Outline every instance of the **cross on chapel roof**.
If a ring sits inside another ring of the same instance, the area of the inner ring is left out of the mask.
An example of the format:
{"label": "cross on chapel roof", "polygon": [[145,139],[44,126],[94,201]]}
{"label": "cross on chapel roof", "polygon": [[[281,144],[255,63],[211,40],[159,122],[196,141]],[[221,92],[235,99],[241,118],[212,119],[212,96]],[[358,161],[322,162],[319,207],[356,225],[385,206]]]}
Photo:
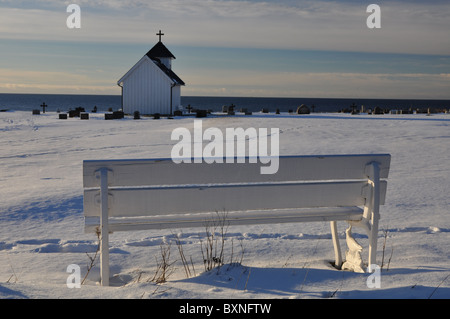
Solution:
{"label": "cross on chapel roof", "polygon": [[155,34],[159,36],[159,42],[161,42],[161,36],[165,34],[160,31],[162,30],[159,30],[159,33]]}

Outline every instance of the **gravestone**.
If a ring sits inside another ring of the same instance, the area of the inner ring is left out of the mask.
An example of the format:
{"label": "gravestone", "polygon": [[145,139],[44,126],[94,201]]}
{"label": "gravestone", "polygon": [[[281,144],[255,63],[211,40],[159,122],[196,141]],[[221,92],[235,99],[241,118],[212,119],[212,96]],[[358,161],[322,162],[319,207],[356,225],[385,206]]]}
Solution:
{"label": "gravestone", "polygon": [[36,109],[35,109],[33,111],[32,109],[32,114],[35,115],[40,115],[40,110]]}
{"label": "gravestone", "polygon": [[76,117],[80,115],[79,114],[76,110],[69,110],[68,114],[70,118]]}
{"label": "gravestone", "polygon": [[375,107],[373,113],[374,114],[381,115],[379,114],[384,114],[383,108],[382,110],[380,107]]}
{"label": "gravestone", "polygon": [[68,117],[67,118],[67,113],[60,113],[59,115],[59,119],[67,119]]}
{"label": "gravestone", "polygon": [[207,111],[205,110],[197,110],[196,113],[196,117],[198,118],[202,118],[207,117]]}
{"label": "gravestone", "polygon": [[74,109],[76,110],[69,110],[69,117],[71,118],[76,117],[80,117],[80,114],[83,112],[85,112],[85,109],[81,107],[77,107],[77,108]]}
{"label": "gravestone", "polygon": [[123,119],[124,117],[124,112],[122,111],[114,111],[113,114],[113,119]]}
{"label": "gravestone", "polygon": [[297,114],[310,114],[310,108],[303,104],[297,108]]}
{"label": "gravestone", "polygon": [[80,113],[80,119],[83,120],[89,120],[89,113]]}

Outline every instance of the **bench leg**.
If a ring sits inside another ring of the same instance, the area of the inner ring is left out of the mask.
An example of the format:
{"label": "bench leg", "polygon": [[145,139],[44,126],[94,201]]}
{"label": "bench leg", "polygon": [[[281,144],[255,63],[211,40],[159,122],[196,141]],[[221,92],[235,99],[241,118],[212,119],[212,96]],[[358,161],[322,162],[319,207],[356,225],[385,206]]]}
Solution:
{"label": "bench leg", "polygon": [[107,169],[101,169],[100,173],[101,183],[101,206],[100,229],[101,233],[100,244],[100,264],[101,286],[109,286],[109,236],[108,213],[108,183],[107,176],[108,172]]}
{"label": "bench leg", "polygon": [[376,265],[377,242],[378,236],[378,227],[380,216],[379,210],[380,202],[380,171],[378,163],[374,163],[370,166],[369,175],[372,179],[373,185],[372,214],[371,219],[371,226],[369,238],[369,248],[368,267],[368,271],[372,273],[372,265]]}
{"label": "bench leg", "polygon": [[374,215],[372,219],[371,229],[369,237],[369,243],[368,264],[368,272],[372,272],[372,265],[376,266],[377,241],[378,237],[378,216]]}
{"label": "bench leg", "polygon": [[100,269],[101,285],[104,286],[109,286],[109,250],[108,239],[109,235],[107,229],[106,232],[102,226],[101,237],[101,241],[100,262]]}
{"label": "bench leg", "polygon": [[330,222],[332,238],[333,242],[335,257],[335,267],[339,269],[341,268],[342,262],[341,250],[338,236],[337,227],[337,223],[336,221],[332,221]]}

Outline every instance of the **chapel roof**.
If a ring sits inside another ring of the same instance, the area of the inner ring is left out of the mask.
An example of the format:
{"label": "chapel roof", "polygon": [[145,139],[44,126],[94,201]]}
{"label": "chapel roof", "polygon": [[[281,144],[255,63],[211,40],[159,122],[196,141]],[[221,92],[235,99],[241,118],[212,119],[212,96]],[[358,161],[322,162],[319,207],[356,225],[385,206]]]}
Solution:
{"label": "chapel roof", "polygon": [[157,58],[151,58],[151,59],[167,76],[176,84],[181,85],[185,85],[184,81],[175,74],[172,70],[168,68]]}
{"label": "chapel roof", "polygon": [[171,58],[175,59],[175,57],[160,40],[153,48],[149,50],[146,54],[150,59],[157,58]]}

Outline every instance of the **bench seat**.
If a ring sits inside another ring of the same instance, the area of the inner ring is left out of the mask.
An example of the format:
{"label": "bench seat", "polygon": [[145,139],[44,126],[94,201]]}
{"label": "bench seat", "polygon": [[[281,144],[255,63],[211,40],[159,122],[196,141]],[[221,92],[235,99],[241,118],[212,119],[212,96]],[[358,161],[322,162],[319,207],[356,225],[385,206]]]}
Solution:
{"label": "bench seat", "polygon": [[[227,225],[234,226],[241,225],[268,224],[329,221],[348,221],[346,220],[358,221],[362,219],[363,213],[363,209],[359,207],[323,207],[319,208],[285,209],[277,211],[275,215],[274,211],[248,211],[228,212],[224,213]],[[215,218],[215,214],[207,213],[198,213],[196,214],[161,215],[146,217],[113,217],[109,218],[109,228],[110,232],[123,231],[132,231],[152,229],[171,229],[195,227],[204,227],[207,222]],[[85,232],[95,232],[100,225],[100,217],[86,217],[85,222]]]}

